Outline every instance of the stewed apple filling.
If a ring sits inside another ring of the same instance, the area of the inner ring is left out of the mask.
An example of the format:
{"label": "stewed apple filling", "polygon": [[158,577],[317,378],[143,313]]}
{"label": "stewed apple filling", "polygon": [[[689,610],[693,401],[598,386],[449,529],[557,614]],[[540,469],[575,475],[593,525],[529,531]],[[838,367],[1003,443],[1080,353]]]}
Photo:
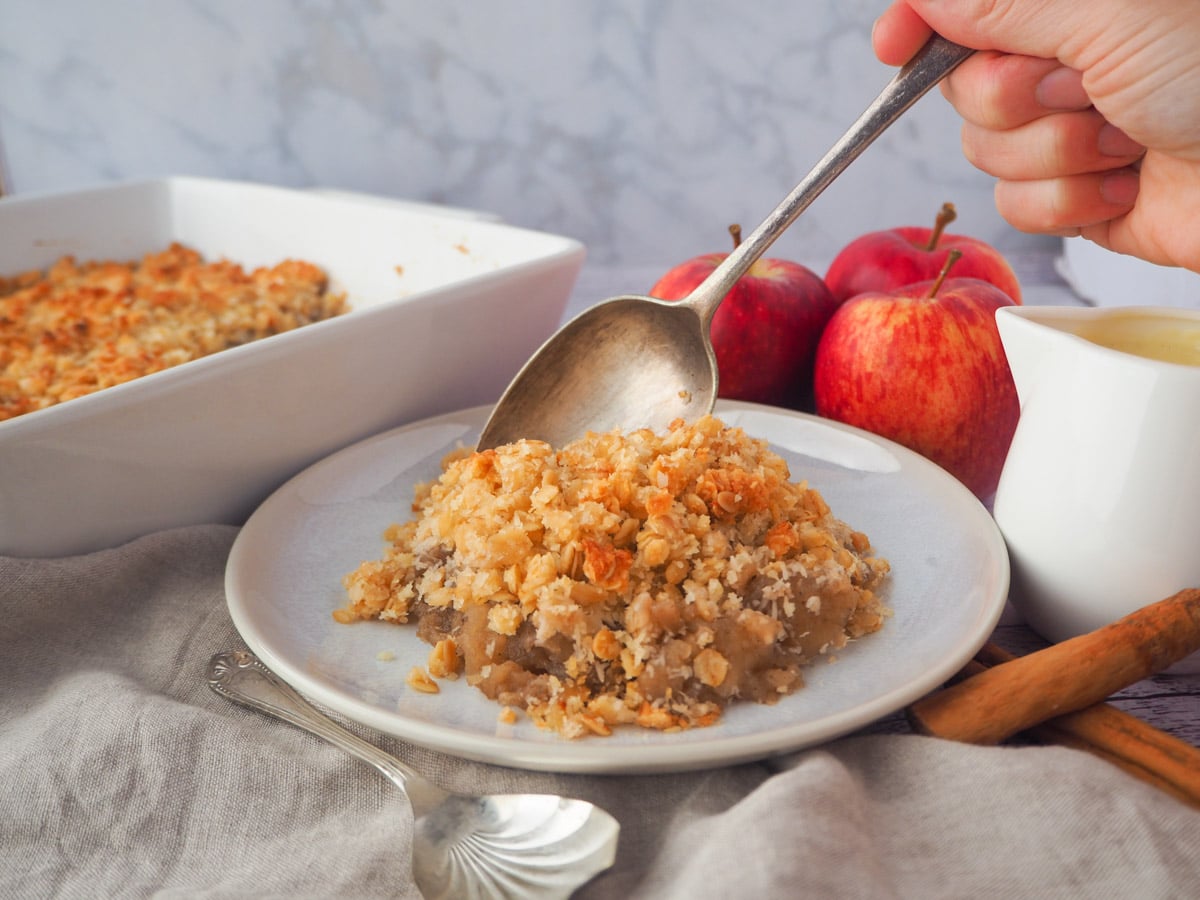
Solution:
{"label": "stewed apple filling", "polygon": [[[433,646],[426,668],[434,678],[464,677],[507,709],[522,709],[540,725],[569,737],[610,733],[614,726],[630,724],[665,730],[712,724],[731,700],[772,703],[803,686],[802,667],[881,627],[888,611],[877,592],[889,569],[886,560],[873,556],[868,538],[834,516],[817,490],[791,481],[787,463],[765,444],[709,415],[694,423],[676,422],[661,436],[648,431],[592,433],[557,450],[543,442],[523,441],[486,451],[451,454],[439,480],[418,486],[411,520],[388,528],[384,558],[364,563],[344,578],[349,604],[333,613],[339,622],[369,619],[415,624],[418,635]],[[430,687],[423,669],[414,682]]]}

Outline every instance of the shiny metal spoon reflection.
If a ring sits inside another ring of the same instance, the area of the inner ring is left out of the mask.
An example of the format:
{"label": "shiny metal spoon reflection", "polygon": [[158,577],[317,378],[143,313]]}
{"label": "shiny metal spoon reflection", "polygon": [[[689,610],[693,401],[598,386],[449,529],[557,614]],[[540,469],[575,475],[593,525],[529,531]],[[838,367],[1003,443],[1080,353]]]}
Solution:
{"label": "shiny metal spoon reflection", "polygon": [[305,729],[375,767],[408,796],[415,818],[412,873],[421,894],[429,900],[483,900],[487,898],[563,898],[614,863],[620,824],[609,814],[588,802],[553,795],[523,794],[469,796],[454,794],[438,788],[406,764],[354,735],[312,706],[247,650],[215,654],[209,662],[207,679],[211,690],[227,699]]}
{"label": "shiny metal spoon reflection", "polygon": [[973,52],[936,35],[897,74],[865,112],[782,203],[687,297],[674,303],[633,295],[609,299],[580,314],[549,339],[518,373],[499,400],[476,445],[483,450],[524,438],[545,440],[557,447],[588,432],[647,427],[662,431],[674,418],[694,419],[712,410],[718,392],[718,373],[708,330],[714,314],[731,287],[828,185],[907,109]]}

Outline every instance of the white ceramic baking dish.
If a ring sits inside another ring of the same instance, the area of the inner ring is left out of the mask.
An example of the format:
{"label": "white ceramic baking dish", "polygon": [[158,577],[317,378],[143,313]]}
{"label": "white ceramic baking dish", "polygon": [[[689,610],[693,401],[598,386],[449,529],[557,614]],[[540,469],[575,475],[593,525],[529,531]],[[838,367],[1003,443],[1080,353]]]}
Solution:
{"label": "white ceramic baking dish", "polygon": [[0,199],[0,275],[45,267],[66,253],[84,259],[133,259],[178,240],[209,258],[227,258],[249,267],[303,257],[325,268],[334,289],[348,294],[350,313],[210,356],[135,381],[0,423],[0,555],[61,557],[111,547],[155,530],[200,523],[241,523],[270,492],[313,461],[366,436],[427,416],[495,400],[520,366],[558,325],[585,256],[581,243],[565,237],[516,228],[469,212],[362,196],[190,178],[169,178],[62,193]]}

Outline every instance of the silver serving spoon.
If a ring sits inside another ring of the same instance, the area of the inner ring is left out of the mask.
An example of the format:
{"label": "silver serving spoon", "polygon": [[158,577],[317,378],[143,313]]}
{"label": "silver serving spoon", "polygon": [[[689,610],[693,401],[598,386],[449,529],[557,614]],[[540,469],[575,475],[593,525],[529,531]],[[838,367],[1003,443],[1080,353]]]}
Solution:
{"label": "silver serving spoon", "polygon": [[247,650],[214,654],[207,669],[210,689],[230,700],[305,729],[375,767],[408,796],[415,818],[412,871],[417,887],[427,900],[480,900],[496,898],[543,900],[568,897],[574,890],[614,863],[620,825],[610,814],[587,802],[553,795],[522,794],[473,796],[457,795],[438,788],[407,765],[351,733],[313,707]]}
{"label": "silver serving spoon", "polygon": [[483,450],[524,438],[539,439],[558,446],[587,432],[648,427],[661,431],[674,418],[693,419],[713,410],[719,379],[708,330],[714,313],[732,286],[816,197],[896,119],[973,52],[936,35],[897,74],[869,108],[782,203],[687,297],[674,303],[633,295],[609,299],[579,314],[549,339],[518,373],[499,400],[476,445]]}

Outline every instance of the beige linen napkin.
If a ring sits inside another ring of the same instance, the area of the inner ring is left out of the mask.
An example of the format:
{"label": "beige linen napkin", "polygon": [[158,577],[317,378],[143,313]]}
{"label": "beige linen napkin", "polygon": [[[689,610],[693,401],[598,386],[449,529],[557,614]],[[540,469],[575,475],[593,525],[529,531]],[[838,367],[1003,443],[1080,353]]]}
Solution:
{"label": "beige linen napkin", "polygon": [[[236,529],[213,525],[159,533],[112,551],[53,561],[0,559],[0,897],[357,898],[417,896],[407,873],[411,831],[406,803],[376,772],[306,733],[239,708],[211,694],[202,677],[211,653],[241,645],[224,606],[221,575]],[[857,736],[771,762],[681,775],[594,778],[523,772],[459,761],[351,726],[355,731],[406,758],[447,786],[459,789],[559,791],[598,802],[622,821],[616,868],[578,892],[581,898],[778,898],[1195,897],[1200,883],[1200,815],[1084,754],[1056,748],[972,748],[900,733]]]}

